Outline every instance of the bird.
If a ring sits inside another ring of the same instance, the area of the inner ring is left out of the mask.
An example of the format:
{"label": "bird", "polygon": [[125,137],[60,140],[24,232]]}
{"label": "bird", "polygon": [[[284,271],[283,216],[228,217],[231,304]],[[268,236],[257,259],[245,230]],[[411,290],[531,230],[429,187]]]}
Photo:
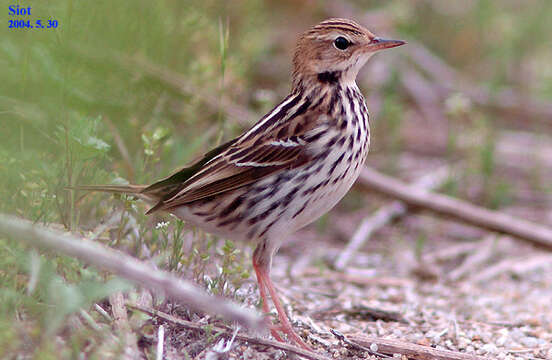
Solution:
{"label": "bird", "polygon": [[263,312],[269,314],[268,294],[278,314],[279,325],[271,325],[271,333],[276,340],[285,342],[284,338],[309,351],[311,347],[295,332],[278,296],[270,275],[273,257],[288,235],[311,223],[334,207],[349,190],[359,175],[370,147],[370,132],[369,115],[365,100],[356,82],[358,72],[375,52],[403,45],[405,41],[380,38],[353,20],[332,17],[313,26],[300,36],[294,52],[291,91],[284,99],[250,128],[235,138],[206,153],[197,161],[150,185],[99,185],[77,186],[73,189],[134,194],[152,205],[147,214],[165,211],[209,233],[232,239],[257,243],[252,258],[253,267],[256,274]]}

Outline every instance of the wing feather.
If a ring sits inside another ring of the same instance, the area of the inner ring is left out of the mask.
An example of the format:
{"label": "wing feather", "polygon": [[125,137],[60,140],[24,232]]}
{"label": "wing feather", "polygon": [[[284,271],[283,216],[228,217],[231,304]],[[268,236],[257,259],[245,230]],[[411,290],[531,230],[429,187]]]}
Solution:
{"label": "wing feather", "polygon": [[[313,147],[309,140],[314,132],[322,131],[328,122],[327,115],[306,109],[303,102],[297,101],[284,113],[280,110],[275,113],[283,118],[279,119],[263,118],[266,123],[270,120],[270,130],[256,134],[249,132],[231,141],[193,166],[194,170],[193,174],[186,173],[186,176],[171,176],[159,185],[154,184],[150,187],[157,190],[159,186],[170,186],[171,190],[152,208],[147,213],[159,210],[166,210],[230,191],[258,181],[266,177],[288,169],[293,169],[304,165],[314,158],[321,147]],[[302,109],[300,114],[294,113],[298,108]]]}
{"label": "wing feather", "polygon": [[[264,151],[260,152],[262,156],[255,156],[249,161],[242,161],[240,158],[231,163],[227,158],[222,157],[212,164],[212,166],[204,172],[196,179],[190,179],[190,184],[185,184],[181,190],[170,198],[162,201],[162,205],[158,206],[156,210],[168,209],[222,193],[250,184],[284,169],[291,169],[305,164],[311,158],[307,154],[304,149],[285,147],[273,145],[263,145]],[[248,154],[245,154],[243,158],[247,158]],[[222,163],[222,168],[218,167]]]}

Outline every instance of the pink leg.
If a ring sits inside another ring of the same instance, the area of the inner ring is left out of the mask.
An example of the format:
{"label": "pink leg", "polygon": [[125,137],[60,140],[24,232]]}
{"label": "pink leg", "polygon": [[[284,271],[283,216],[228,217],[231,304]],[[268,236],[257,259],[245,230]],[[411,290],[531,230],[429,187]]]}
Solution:
{"label": "pink leg", "polygon": [[[261,274],[260,267],[253,260],[253,266],[256,273],[257,278],[259,286],[260,295],[263,303],[262,304],[263,314],[267,314],[270,312],[268,304],[268,298],[266,294],[266,288],[263,277]],[[270,330],[272,335],[276,340],[281,342],[285,342],[283,339],[272,325],[270,325]]]}
{"label": "pink leg", "polygon": [[[281,324],[279,328],[283,333],[287,335],[292,342],[301,347],[307,350],[312,351],[312,350],[294,331],[282,305],[279,299],[275,288],[271,280],[268,272],[265,266],[260,265],[253,261],[253,265],[257,276],[261,297],[263,300],[263,310],[266,314],[268,311],[268,306],[266,292],[267,289],[276,308],[279,320]],[[276,328],[271,328],[271,332],[275,339],[281,342],[284,342],[277,332]]]}

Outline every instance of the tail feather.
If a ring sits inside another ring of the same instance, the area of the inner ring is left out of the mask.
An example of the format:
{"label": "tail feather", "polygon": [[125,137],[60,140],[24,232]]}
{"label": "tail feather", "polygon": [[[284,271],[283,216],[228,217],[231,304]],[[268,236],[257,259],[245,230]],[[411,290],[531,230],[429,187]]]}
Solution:
{"label": "tail feather", "polygon": [[77,186],[66,187],[66,189],[73,190],[95,191],[115,193],[119,193],[138,194],[142,192],[146,187],[145,185],[79,185]]}
{"label": "tail feather", "polygon": [[[153,205],[157,204],[160,200],[159,196],[153,193],[148,192],[144,190],[148,187],[145,185],[79,185],[75,186],[69,186],[65,189],[72,190],[78,190],[99,192],[118,193],[132,194],[149,204]],[[148,214],[150,213],[148,210]]]}

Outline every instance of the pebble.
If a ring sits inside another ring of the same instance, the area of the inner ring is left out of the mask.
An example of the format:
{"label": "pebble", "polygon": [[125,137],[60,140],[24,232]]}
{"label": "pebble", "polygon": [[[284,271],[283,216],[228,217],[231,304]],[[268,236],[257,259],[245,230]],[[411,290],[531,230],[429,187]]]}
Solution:
{"label": "pebble", "polygon": [[514,328],[511,332],[511,337],[516,340],[518,341],[522,338],[526,336],[524,332],[518,328]]}
{"label": "pebble", "polygon": [[466,348],[470,343],[471,345],[471,340],[466,338],[467,337],[460,337],[458,340],[458,345],[457,343],[458,348],[462,350],[462,349],[466,349]]}
{"label": "pebble", "polygon": [[496,341],[496,345],[501,346],[499,347],[504,347],[509,340],[507,336],[500,336]]}
{"label": "pebble", "polygon": [[482,348],[483,352],[489,354],[495,354],[498,352],[498,348],[492,343],[486,343]]}
{"label": "pebble", "polygon": [[538,346],[538,344],[539,342],[537,338],[529,336],[528,336],[520,338],[520,341],[524,346],[532,348]]}

